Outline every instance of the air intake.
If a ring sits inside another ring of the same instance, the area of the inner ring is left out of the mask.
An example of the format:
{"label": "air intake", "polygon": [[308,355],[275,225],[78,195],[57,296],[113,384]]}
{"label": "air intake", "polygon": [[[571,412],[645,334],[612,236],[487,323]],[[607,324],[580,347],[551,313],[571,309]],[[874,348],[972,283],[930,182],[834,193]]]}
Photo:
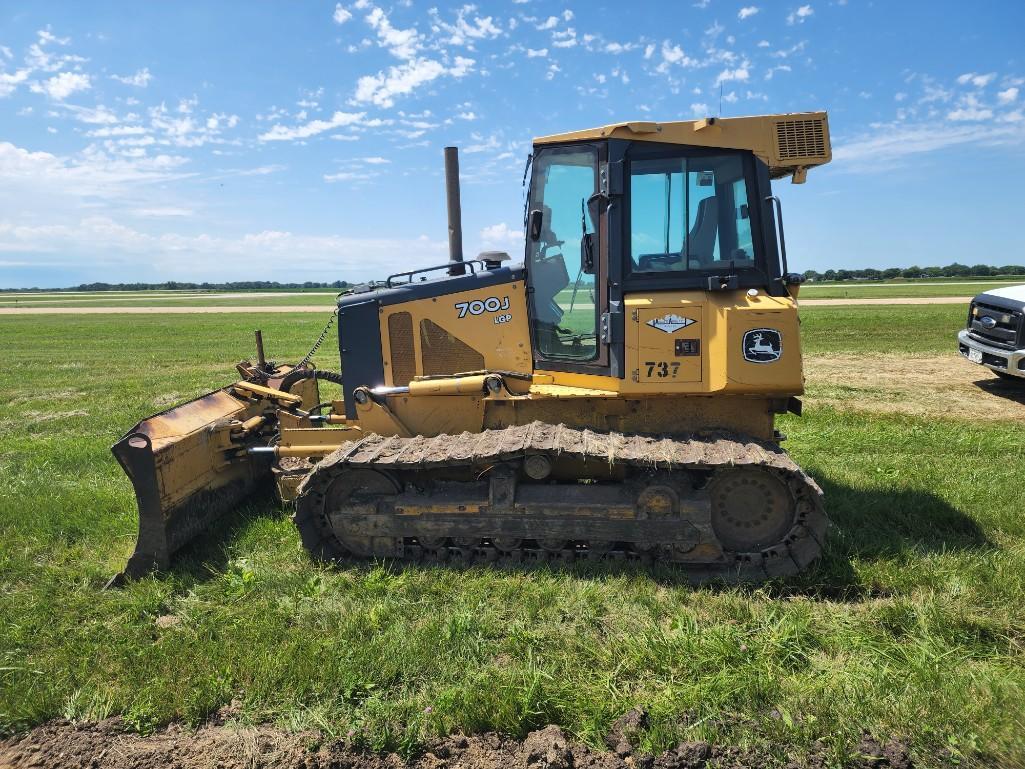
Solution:
{"label": "air intake", "polygon": [[416,374],[414,352],[413,327],[410,312],[398,312],[389,316],[388,322],[389,334],[389,343],[391,354],[392,382],[393,386],[407,386]]}
{"label": "air intake", "polygon": [[808,158],[828,158],[827,149],[825,123],[823,119],[803,119],[801,120],[781,120],[776,123],[776,130],[778,157],[782,160],[788,160]]}

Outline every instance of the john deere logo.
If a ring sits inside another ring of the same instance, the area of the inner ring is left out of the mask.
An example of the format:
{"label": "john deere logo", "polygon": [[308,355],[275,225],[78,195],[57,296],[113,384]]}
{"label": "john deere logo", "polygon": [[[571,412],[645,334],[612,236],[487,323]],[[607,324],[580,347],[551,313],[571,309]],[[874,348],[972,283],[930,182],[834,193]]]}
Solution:
{"label": "john deere logo", "polygon": [[760,328],[747,331],[743,338],[743,354],[746,361],[758,363],[770,363],[779,359],[782,352],[782,344],[781,333],[775,329]]}
{"label": "john deere logo", "polygon": [[697,322],[696,320],[670,313],[660,318],[657,318],[647,321],[647,325],[669,334],[672,334],[679,330]]}

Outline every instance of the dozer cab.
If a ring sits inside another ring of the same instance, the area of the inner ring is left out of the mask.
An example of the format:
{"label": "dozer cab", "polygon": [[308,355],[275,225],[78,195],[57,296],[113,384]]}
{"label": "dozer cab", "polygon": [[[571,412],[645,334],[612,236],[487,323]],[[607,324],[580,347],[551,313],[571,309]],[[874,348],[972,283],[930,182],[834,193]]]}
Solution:
{"label": "dozer cab", "polygon": [[[671,562],[700,579],[758,580],[800,572],[819,555],[827,524],[820,489],[780,448],[775,415],[799,411],[803,382],[797,298],[800,279],[787,271],[780,205],[770,181],[789,176],[798,183],[832,156],[825,112],[658,123],[633,121],[534,140],[524,221],[524,262],[493,252],[462,261],[457,157],[446,151],[451,261],[415,270],[339,295],[337,306],[341,374],[314,367],[310,355],[290,367],[259,361],[240,363],[241,381],[139,423],[112,448],[134,485],[139,507],[139,539],[123,577],[167,567],[176,552],[224,511],[275,481],[281,500],[292,503],[304,546],[318,559],[374,558],[503,561],[593,558]],[[321,404],[318,381],[341,384],[342,398]]]}

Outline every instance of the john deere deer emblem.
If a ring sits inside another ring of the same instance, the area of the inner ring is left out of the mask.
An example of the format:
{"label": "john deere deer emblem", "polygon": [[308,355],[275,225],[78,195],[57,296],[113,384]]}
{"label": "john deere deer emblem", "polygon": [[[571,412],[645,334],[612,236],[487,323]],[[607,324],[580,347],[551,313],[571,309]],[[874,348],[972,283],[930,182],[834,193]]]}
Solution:
{"label": "john deere deer emblem", "polygon": [[743,354],[746,361],[757,363],[770,363],[779,359],[782,352],[782,344],[781,333],[775,329],[759,328],[747,331],[743,338]]}

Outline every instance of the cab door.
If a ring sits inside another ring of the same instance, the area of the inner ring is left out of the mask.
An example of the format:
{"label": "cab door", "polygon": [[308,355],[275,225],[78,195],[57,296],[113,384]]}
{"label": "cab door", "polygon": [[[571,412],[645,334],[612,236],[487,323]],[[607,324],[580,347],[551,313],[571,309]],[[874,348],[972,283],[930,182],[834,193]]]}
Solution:
{"label": "cab door", "polygon": [[[604,144],[582,143],[537,149],[533,161],[529,202],[526,260],[531,313],[531,331],[535,369],[609,375],[608,333],[602,334],[601,320],[608,307],[607,249],[602,242],[600,222],[594,221],[588,201],[599,191],[599,165],[605,152]],[[586,256],[582,250],[583,243],[589,243]]]}

